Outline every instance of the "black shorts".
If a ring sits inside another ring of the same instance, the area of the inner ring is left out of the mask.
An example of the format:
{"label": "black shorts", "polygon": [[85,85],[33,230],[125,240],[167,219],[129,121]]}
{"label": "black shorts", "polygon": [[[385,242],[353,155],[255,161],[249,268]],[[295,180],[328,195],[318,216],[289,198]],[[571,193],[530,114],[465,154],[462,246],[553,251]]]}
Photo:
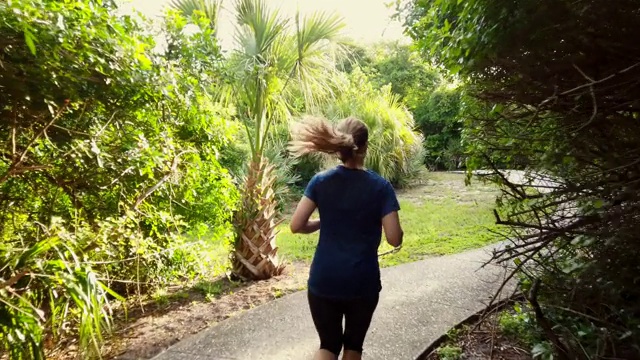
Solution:
{"label": "black shorts", "polygon": [[[340,300],[321,297],[308,292],[308,299],[312,317],[321,342],[320,348],[339,355],[342,349],[354,351],[362,353],[364,340],[379,300],[378,294],[374,297],[370,298],[347,300]],[[345,328],[343,332],[343,317],[345,320]]]}

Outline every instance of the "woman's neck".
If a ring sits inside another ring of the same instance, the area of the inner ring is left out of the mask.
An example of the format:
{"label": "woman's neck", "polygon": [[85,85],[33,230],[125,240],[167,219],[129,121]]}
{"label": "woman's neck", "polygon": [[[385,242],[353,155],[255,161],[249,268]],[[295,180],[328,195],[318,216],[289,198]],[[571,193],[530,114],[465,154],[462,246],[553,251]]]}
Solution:
{"label": "woman's neck", "polygon": [[355,159],[351,160],[350,160],[343,163],[343,166],[350,169],[358,169],[360,170],[364,169],[364,161],[361,160],[359,161]]}

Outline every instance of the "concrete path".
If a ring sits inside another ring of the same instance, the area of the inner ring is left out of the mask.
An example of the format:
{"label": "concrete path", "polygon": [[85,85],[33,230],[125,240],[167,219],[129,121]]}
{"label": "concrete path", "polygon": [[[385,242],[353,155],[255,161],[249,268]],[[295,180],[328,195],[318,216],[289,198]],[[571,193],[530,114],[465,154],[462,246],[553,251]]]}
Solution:
{"label": "concrete path", "polygon": [[[484,308],[504,277],[504,269],[493,265],[480,269],[493,247],[488,247],[459,254],[432,258],[383,270],[382,274],[383,288],[379,305],[366,340],[364,358],[372,360],[415,360],[429,344],[456,324]],[[310,359],[319,344],[308,309],[305,292],[299,292],[279,299],[227,320],[213,327],[180,342],[156,357],[157,360],[301,360]]]}

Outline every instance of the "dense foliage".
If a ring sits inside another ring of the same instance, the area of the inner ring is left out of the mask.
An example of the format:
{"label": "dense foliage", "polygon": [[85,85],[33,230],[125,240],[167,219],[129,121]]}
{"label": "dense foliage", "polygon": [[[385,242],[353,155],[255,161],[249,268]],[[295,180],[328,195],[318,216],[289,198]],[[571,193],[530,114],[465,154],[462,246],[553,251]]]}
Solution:
{"label": "dense foliage", "polygon": [[366,123],[369,130],[369,144],[365,161],[365,166],[380,174],[396,185],[401,185],[408,182],[421,169],[421,138],[418,133],[413,131],[414,126],[412,117],[408,110],[399,102],[398,96],[392,93],[390,85],[380,89],[376,88],[362,71],[357,69],[348,76],[346,88],[332,103],[328,105],[324,113],[331,119],[342,119],[353,115]]}
{"label": "dense foliage", "polygon": [[414,119],[415,129],[423,135],[423,148],[424,164],[432,170],[450,170],[464,168],[466,158],[461,143],[463,105],[465,101],[463,94],[464,86],[444,70],[427,60],[407,45],[396,43],[380,43],[368,48],[352,47],[351,51],[349,72],[359,69],[366,74],[371,83],[378,89],[388,85],[399,103],[403,104],[409,111]]}
{"label": "dense foliage", "polygon": [[[430,64],[421,61],[407,48],[382,46],[362,53],[371,63],[338,62],[344,49],[340,18],[324,13],[287,18],[258,0],[244,0],[236,2],[237,44],[233,51],[223,56],[217,41],[219,0],[173,0],[159,23],[153,24],[139,15],[122,15],[113,0],[25,0],[0,2],[0,96],[3,106],[0,112],[0,237],[0,347],[14,359],[44,358],[46,351],[75,343],[84,358],[99,354],[104,332],[109,330],[113,305],[158,287],[220,272],[220,260],[211,254],[224,243],[232,254],[230,263],[241,277],[267,277],[281,270],[275,248],[276,220],[291,188],[299,188],[328,161],[320,156],[294,159],[286,152],[290,123],[309,113],[325,115],[332,120],[356,115],[368,124],[372,132],[368,166],[401,187],[423,167],[422,138],[415,128],[425,132],[427,163],[446,168],[453,158],[441,152],[459,142],[458,113],[460,102],[458,87]],[[243,270],[254,269],[266,262],[274,265],[257,276]],[[415,124],[412,112],[421,116]]]}
{"label": "dense foliage", "polygon": [[[462,76],[477,102],[469,111],[465,132],[472,156],[470,167],[492,169],[492,178],[504,187],[496,220],[511,227],[512,246],[495,254],[495,261],[512,261],[531,313],[546,340],[535,347],[536,356],[550,357],[552,350],[561,359],[640,358],[639,266],[637,262],[639,225],[640,128],[638,100],[640,96],[640,51],[635,36],[640,29],[640,8],[636,1],[624,0],[615,4],[602,0],[554,1],[418,0],[400,6],[407,19],[408,32],[422,50]],[[498,166],[526,169],[525,179],[515,179],[498,170]]]}
{"label": "dense foliage", "polygon": [[418,87],[411,89],[404,101],[414,116],[417,128],[424,136],[424,164],[434,170],[452,170],[465,168],[466,156],[462,145],[463,111],[465,101],[471,101],[465,98],[462,85],[442,78],[436,86],[432,88]]}
{"label": "dense foliage", "polygon": [[[151,51],[156,45],[133,18],[114,16],[114,5],[107,1],[33,1],[8,1],[0,4],[1,61],[0,94],[3,105],[0,120],[2,132],[0,174],[0,273],[4,280],[0,285],[0,346],[14,358],[43,358],[43,339],[78,335],[81,351],[97,353],[103,330],[108,327],[108,299],[143,289],[147,284],[183,279],[202,270],[208,241],[192,242],[183,237],[189,231],[222,239],[229,230],[230,210],[235,205],[236,191],[226,170],[217,161],[218,148],[231,140],[233,128],[227,120],[231,111],[210,101],[205,91],[193,92],[194,86],[206,84],[198,60],[210,61],[212,55],[220,57],[214,42],[209,49],[215,51],[199,58],[200,42],[196,37],[185,39],[180,56],[164,57]],[[181,17],[171,17],[174,38],[180,37]]]}

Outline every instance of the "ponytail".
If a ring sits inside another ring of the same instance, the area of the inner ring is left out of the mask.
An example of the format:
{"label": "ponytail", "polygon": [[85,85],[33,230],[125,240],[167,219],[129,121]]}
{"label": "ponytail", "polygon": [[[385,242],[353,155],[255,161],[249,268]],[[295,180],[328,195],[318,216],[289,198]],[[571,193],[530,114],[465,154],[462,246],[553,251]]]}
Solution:
{"label": "ponytail", "polygon": [[365,124],[354,118],[348,118],[344,120],[336,127],[324,120],[319,118],[308,118],[292,126],[292,140],[289,146],[289,150],[296,156],[300,156],[311,153],[320,152],[330,154],[337,154],[343,162],[351,159],[357,155],[363,153],[368,140],[368,131]]}

